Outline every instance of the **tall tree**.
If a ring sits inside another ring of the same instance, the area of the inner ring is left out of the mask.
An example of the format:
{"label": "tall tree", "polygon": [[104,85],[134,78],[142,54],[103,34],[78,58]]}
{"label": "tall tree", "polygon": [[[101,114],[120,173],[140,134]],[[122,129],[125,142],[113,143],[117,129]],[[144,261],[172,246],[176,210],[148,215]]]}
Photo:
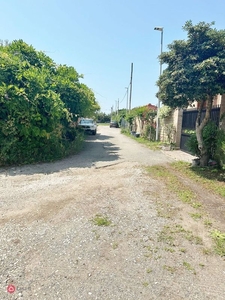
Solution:
{"label": "tall tree", "polygon": [[[218,30],[213,28],[214,22],[210,23],[201,22],[194,26],[190,20],[182,27],[187,33],[187,40],[176,40],[168,46],[169,51],[161,54],[160,58],[167,66],[157,83],[159,87],[159,91],[158,95],[164,104],[174,108],[179,107],[183,108],[186,107],[195,101],[199,102],[198,115],[196,121],[196,135],[200,152],[200,166],[206,166],[209,158],[206,146],[203,139],[203,128],[207,125],[210,120],[210,115],[214,98],[217,94],[221,94],[225,92],[225,30]],[[205,117],[201,120],[202,108],[206,109]]]}

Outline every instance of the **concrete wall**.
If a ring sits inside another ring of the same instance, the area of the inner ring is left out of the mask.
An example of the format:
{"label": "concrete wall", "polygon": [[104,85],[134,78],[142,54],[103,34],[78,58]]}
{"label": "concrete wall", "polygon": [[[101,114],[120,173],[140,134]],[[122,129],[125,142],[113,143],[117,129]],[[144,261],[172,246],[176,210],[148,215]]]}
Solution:
{"label": "concrete wall", "polygon": [[171,142],[174,143],[175,143],[176,147],[180,147],[181,134],[182,128],[182,122],[183,110],[181,109],[175,109],[171,114],[171,115],[166,118],[165,118],[162,120],[160,120],[160,139],[161,141],[166,143],[170,142],[168,139],[168,133],[172,131]]}

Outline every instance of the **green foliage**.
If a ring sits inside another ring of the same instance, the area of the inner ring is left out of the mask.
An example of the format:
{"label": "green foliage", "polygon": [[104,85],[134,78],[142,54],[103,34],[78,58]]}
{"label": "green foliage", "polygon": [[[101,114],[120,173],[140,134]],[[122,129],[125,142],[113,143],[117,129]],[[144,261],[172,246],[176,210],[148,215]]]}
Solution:
{"label": "green foliage", "polygon": [[225,91],[225,35],[225,30],[217,30],[212,28],[213,22],[212,24],[201,22],[194,26],[191,21],[187,21],[183,28],[187,33],[187,40],[176,40],[168,46],[169,50],[161,55],[161,59],[167,66],[157,83],[160,88],[159,96],[163,103],[171,107],[187,107],[193,100],[204,101],[209,95],[214,96]]}
{"label": "green foliage", "polygon": [[101,112],[97,112],[95,116],[96,116],[97,122],[102,123],[109,123],[111,119],[111,115],[109,114],[108,114]]}
{"label": "green foliage", "polygon": [[166,105],[164,105],[160,108],[159,113],[159,118],[162,119],[166,118],[170,116],[172,111],[172,108]]}
{"label": "green foliage", "polygon": [[145,129],[143,133],[143,137],[146,139],[153,141],[155,140],[156,132],[155,127],[149,124],[148,123],[145,127]]}
{"label": "green foliage", "polygon": [[[203,132],[203,141],[208,154],[211,160],[212,159],[216,161],[217,161],[218,165],[221,166],[225,163],[225,134],[223,130],[218,129],[214,122],[211,121],[204,127]],[[188,149],[193,155],[195,155],[200,158],[201,156],[201,152],[198,147],[198,145],[197,138],[195,133],[192,133],[186,144]]]}
{"label": "green foliage", "polygon": [[40,161],[53,160],[75,152],[81,146],[83,137],[74,124],[77,119],[76,113],[87,116],[93,113],[100,108],[95,100],[93,92],[85,85],[79,83],[79,76],[74,68],[61,65],[57,66],[52,59],[47,56],[42,52],[39,52],[21,40],[18,40],[6,45],[0,45],[0,157],[0,165],[21,163],[20,164]]}

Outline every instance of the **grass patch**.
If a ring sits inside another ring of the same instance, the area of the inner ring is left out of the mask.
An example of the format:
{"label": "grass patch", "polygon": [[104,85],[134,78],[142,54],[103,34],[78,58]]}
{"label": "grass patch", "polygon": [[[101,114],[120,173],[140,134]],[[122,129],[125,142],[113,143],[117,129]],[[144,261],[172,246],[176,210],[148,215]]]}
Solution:
{"label": "grass patch", "polygon": [[96,215],[94,219],[93,217],[93,221],[95,225],[100,226],[107,226],[111,225],[111,221],[105,216],[100,215]]}
{"label": "grass patch", "polygon": [[148,274],[151,273],[152,273],[152,269],[148,268],[146,271]]}
{"label": "grass patch", "polygon": [[113,244],[112,242],[112,247],[114,250],[118,248],[118,243],[114,242]]}
{"label": "grass patch", "polygon": [[190,215],[194,220],[198,220],[202,218],[202,214],[198,213],[190,213]]}
{"label": "grass patch", "polygon": [[183,253],[186,253],[188,251],[184,248],[180,248],[179,251]]}
{"label": "grass patch", "polygon": [[194,208],[197,209],[202,207],[202,204],[198,202],[194,202],[190,205]]}
{"label": "grass patch", "polygon": [[163,249],[167,252],[168,252],[172,253],[176,251],[172,248],[166,247]]}
{"label": "grass patch", "polygon": [[203,254],[206,255],[210,255],[212,251],[211,250],[207,248],[203,248],[202,251]]}
{"label": "grass patch", "polygon": [[199,168],[201,167],[191,167],[189,163],[179,161],[179,162],[172,163],[172,166],[177,170],[191,179],[192,179],[196,182],[198,182],[203,185],[205,189],[210,190],[219,195],[223,197],[225,197],[225,169],[217,169],[209,167]]}
{"label": "grass patch", "polygon": [[138,138],[130,134],[130,131],[126,129],[121,129],[121,133],[137,141],[137,142],[146,146],[150,149],[154,151],[159,150],[160,150],[161,146],[162,146],[162,142],[154,141],[150,141],[147,139],[142,138],[144,137],[138,137]]}
{"label": "grass patch", "polygon": [[163,230],[159,233],[158,240],[160,242],[164,242],[169,245],[172,246],[174,245],[174,238],[173,233],[174,233],[169,226],[164,226]]}
{"label": "grass patch", "polygon": [[211,232],[211,235],[214,241],[215,245],[215,252],[221,256],[225,256],[225,233],[221,233],[219,230],[215,230]]}
{"label": "grass patch", "polygon": [[196,200],[196,194],[183,184],[176,175],[172,174],[165,166],[159,166],[153,166],[145,168],[147,169],[147,170],[151,175],[152,176],[163,179],[163,180],[170,191],[176,194],[180,201],[184,203],[190,204],[193,207],[200,207],[201,205]]}
{"label": "grass patch", "polygon": [[192,271],[193,271],[195,275],[196,273],[195,269],[187,262],[185,261],[184,260],[183,265],[187,270]]}
{"label": "grass patch", "polygon": [[207,219],[205,220],[204,221],[204,225],[210,227],[212,226],[212,221],[211,221]]}
{"label": "grass patch", "polygon": [[163,269],[164,269],[168,271],[173,274],[176,270],[176,268],[171,266],[165,265],[164,264]]}

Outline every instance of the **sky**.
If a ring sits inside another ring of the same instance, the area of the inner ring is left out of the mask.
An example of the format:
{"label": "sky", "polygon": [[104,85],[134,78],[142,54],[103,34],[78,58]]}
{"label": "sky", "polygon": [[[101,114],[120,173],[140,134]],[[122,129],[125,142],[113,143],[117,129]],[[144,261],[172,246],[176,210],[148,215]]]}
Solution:
{"label": "sky", "polygon": [[175,40],[186,39],[186,33],[182,28],[186,21],[190,20],[195,24],[203,21],[208,23],[215,21],[216,29],[225,29],[225,21],[224,17],[225,5],[224,0],[136,0],[0,0],[0,39],[11,41],[21,39],[39,51],[43,51],[58,64],[64,64],[74,67],[79,74],[83,74],[84,78],[79,81],[85,83],[94,93],[103,113],[110,113],[112,109],[123,108],[127,108],[127,89],[130,85],[131,69],[133,63],[133,71],[131,108],[149,104],[157,105],[156,93],[158,89],[156,85],[160,71],[160,65],[158,57],[161,51],[161,32],[153,29],[157,27],[163,27],[163,51],[168,51],[167,45]]}

